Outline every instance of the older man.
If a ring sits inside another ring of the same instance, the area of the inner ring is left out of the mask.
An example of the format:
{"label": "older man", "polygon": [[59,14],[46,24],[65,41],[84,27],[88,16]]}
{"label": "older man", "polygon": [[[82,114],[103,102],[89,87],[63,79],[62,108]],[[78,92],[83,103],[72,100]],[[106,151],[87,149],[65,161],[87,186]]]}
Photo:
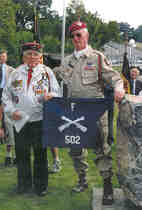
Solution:
{"label": "older man", "polygon": [[[22,46],[24,59],[27,63],[20,66],[11,74],[7,85],[3,92],[3,101],[4,111],[9,117],[14,124],[15,128],[15,145],[17,162],[18,180],[18,187],[17,189],[19,193],[26,193],[31,191],[33,185],[36,194],[40,196],[46,195],[47,191],[48,179],[47,158],[46,149],[42,149],[42,120],[43,116],[42,109],[44,97],[48,100],[52,96],[60,96],[60,89],[58,84],[52,71],[46,66],[40,63],[42,46],[37,43],[26,43]],[[33,148],[34,156],[33,173],[32,177],[31,158],[31,147]]]}
{"label": "older man", "polygon": [[[54,69],[56,73],[57,77],[63,80],[67,87],[67,96],[70,97],[89,98],[100,97],[104,97],[103,87],[109,84],[110,87],[113,87],[115,100],[118,102],[123,98],[125,92],[123,88],[123,82],[120,77],[119,73],[113,70],[111,66],[108,64],[107,60],[104,55],[100,52],[92,48],[88,45],[89,35],[86,24],[80,21],[76,21],[70,26],[69,30],[73,44],[75,49],[73,53],[65,58],[64,62],[61,66]],[[96,163],[98,167],[103,178],[104,184],[103,204],[108,205],[112,204],[113,200],[113,192],[111,180],[112,176],[112,159],[110,153],[110,149],[108,143],[108,126],[107,113],[105,113],[100,121],[100,136],[98,140],[98,146],[99,147],[95,148],[96,154]],[[71,149],[70,154],[73,160],[75,169],[77,173],[79,178],[77,186],[72,191],[79,192],[84,191],[88,186],[86,173],[87,171],[88,165],[85,159],[87,153],[86,149]]]}

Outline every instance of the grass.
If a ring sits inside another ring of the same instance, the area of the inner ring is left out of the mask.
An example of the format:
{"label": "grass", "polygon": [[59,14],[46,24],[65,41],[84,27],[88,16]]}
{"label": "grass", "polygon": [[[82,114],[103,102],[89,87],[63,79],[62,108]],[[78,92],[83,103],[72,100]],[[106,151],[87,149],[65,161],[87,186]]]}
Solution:
{"label": "grass", "polygon": [[136,48],[140,50],[142,50],[142,43],[138,42],[136,44]]}
{"label": "grass", "polygon": [[122,68],[122,64],[121,66],[114,66],[113,69],[119,71],[117,72],[121,72]]}
{"label": "grass", "polygon": [[[92,195],[92,189],[94,186],[98,187],[102,187],[102,180],[94,164],[93,160],[95,155],[94,155],[92,150],[88,150],[88,157],[89,169],[88,174],[89,188],[84,192],[77,194],[72,194],[71,192],[72,186],[77,182],[77,176],[73,168],[72,162],[68,154],[68,149],[60,149],[60,157],[62,164],[62,168],[61,172],[54,174],[49,174],[49,192],[47,196],[43,197],[39,197],[34,194],[24,195],[18,195],[13,191],[16,186],[16,167],[6,168],[3,165],[4,161],[5,149],[5,145],[0,145],[0,152],[1,156],[0,163],[0,210],[90,210],[91,199]],[[116,167],[115,156],[115,145],[113,151],[113,168],[115,173],[117,169]],[[119,187],[119,186],[115,175],[113,178],[113,183],[114,187]],[[48,150],[49,164],[52,165],[52,156],[50,150]],[[115,121],[115,129],[116,127],[116,119]]]}

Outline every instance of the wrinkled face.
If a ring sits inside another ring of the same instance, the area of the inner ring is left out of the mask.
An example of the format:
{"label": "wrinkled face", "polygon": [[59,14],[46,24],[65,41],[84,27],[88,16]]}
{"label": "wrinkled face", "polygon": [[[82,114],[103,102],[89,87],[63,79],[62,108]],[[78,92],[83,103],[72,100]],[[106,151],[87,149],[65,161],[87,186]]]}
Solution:
{"label": "wrinkled face", "polygon": [[40,63],[41,61],[41,53],[38,52],[33,50],[29,50],[25,52],[23,60],[25,61],[23,62],[27,64],[31,67],[34,67]]}
{"label": "wrinkled face", "polygon": [[86,48],[88,44],[88,41],[89,35],[87,31],[83,29],[80,30],[72,32],[71,36],[73,44],[76,50],[77,51],[78,51],[82,50]]}
{"label": "wrinkled face", "polygon": [[1,64],[6,63],[7,59],[7,53],[3,53],[1,54],[0,55],[0,62]]}
{"label": "wrinkled face", "polygon": [[137,68],[133,68],[132,70],[131,68],[130,75],[131,79],[136,79],[137,77],[138,75],[139,77],[139,73],[140,74],[138,69]]}

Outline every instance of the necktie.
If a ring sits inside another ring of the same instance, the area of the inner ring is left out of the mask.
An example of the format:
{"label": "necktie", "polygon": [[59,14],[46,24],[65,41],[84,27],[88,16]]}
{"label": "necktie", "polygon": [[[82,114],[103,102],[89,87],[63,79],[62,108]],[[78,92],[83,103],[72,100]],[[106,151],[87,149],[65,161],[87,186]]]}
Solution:
{"label": "necktie", "polygon": [[3,72],[2,71],[2,64],[0,64],[0,85],[2,81]]}
{"label": "necktie", "polygon": [[28,88],[32,77],[32,73],[33,71],[31,67],[28,71],[28,75],[27,84],[27,88]]}
{"label": "necktie", "polygon": [[135,88],[136,80],[133,80],[133,95],[135,95]]}

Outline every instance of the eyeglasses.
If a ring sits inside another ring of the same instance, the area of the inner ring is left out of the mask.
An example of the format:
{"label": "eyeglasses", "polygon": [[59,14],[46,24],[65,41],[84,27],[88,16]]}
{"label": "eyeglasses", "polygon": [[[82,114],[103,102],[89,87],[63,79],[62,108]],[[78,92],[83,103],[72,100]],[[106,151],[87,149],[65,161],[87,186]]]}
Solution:
{"label": "eyeglasses", "polygon": [[34,56],[35,57],[40,56],[40,53],[39,52],[28,50],[30,51],[25,51],[25,55],[28,56]]}
{"label": "eyeglasses", "polygon": [[74,34],[71,34],[71,38],[73,39],[76,35],[77,38],[81,38],[82,34],[78,33]]}
{"label": "eyeglasses", "polygon": [[35,53],[28,53],[27,56],[32,57],[30,56],[35,57],[40,57],[40,55]]}

